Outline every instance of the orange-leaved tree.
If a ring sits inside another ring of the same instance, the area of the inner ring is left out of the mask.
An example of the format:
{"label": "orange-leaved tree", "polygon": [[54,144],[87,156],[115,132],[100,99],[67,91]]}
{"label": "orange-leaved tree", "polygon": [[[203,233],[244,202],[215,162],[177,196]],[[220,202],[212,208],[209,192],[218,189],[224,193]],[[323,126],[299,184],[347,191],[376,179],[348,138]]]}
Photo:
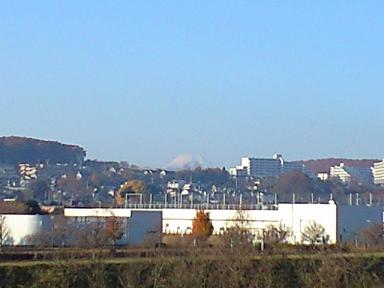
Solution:
{"label": "orange-leaved tree", "polygon": [[193,220],[192,227],[192,233],[196,238],[205,239],[212,235],[214,228],[210,219],[209,214],[210,213],[206,213],[202,210],[198,210],[200,211],[197,211],[196,216]]}
{"label": "orange-leaved tree", "polygon": [[117,205],[117,206],[121,206],[124,204],[125,198],[125,194],[128,193],[144,193],[145,191],[145,184],[143,181],[134,179],[124,182],[120,187],[115,193],[115,201]]}

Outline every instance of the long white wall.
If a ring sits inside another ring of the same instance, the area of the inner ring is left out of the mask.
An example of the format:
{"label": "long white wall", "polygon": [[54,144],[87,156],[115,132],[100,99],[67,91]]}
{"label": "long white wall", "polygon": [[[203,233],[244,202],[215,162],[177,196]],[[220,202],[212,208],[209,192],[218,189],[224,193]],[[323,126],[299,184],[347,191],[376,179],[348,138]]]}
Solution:
{"label": "long white wall", "polygon": [[[214,233],[219,234],[236,223],[240,218],[244,219],[243,223],[255,234],[261,233],[268,225],[283,225],[293,232],[288,242],[294,243],[301,242],[301,236],[306,226],[315,222],[322,225],[325,229],[325,233],[329,235],[331,244],[337,242],[337,207],[333,202],[331,204],[279,204],[277,210],[242,210],[240,213],[236,210],[227,210],[223,209],[217,210],[204,210],[210,214],[210,218],[214,227]],[[196,209],[147,209],[152,210],[162,211],[163,217],[163,232],[168,233],[189,234],[192,230],[192,222],[196,215]],[[146,209],[127,209],[123,208],[105,209],[99,208],[95,209],[79,208],[65,208],[65,216],[76,217],[99,216],[104,216],[113,215],[117,217],[130,217],[132,211]]]}
{"label": "long white wall", "polygon": [[[325,227],[325,232],[329,237],[331,243],[335,243],[339,240],[351,240],[351,235],[356,235],[373,223],[382,223],[383,216],[381,207],[345,206],[338,206],[332,202],[328,204],[279,204],[276,210],[244,210],[240,211],[226,209],[204,210],[210,214],[215,234],[219,234],[228,228],[236,224],[241,218],[250,231],[256,235],[269,225],[283,225],[292,231],[289,242],[294,243],[301,242],[301,237],[305,227],[315,222]],[[188,234],[192,232],[192,222],[196,215],[197,209],[137,209],[115,208],[111,209],[99,208],[65,208],[64,215],[70,217],[104,217],[113,216],[131,218],[133,211],[159,211],[162,215],[162,229],[164,233]],[[17,245],[31,245],[29,236],[52,229],[53,219],[50,215],[0,215],[5,217],[10,236],[7,243]]]}

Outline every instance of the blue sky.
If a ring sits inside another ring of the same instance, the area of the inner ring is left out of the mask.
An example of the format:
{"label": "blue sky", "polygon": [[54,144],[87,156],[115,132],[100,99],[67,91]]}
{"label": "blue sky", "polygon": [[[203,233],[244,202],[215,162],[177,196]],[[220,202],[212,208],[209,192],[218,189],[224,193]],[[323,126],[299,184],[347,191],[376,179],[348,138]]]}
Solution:
{"label": "blue sky", "polygon": [[3,1],[0,6],[0,135],[16,135],[55,140],[82,145],[88,152],[88,157],[103,160],[122,160],[142,165],[163,166],[179,154],[186,153],[201,154],[210,166],[235,165],[243,155],[267,157],[278,151],[290,160],[328,157],[383,158],[384,131],[384,80],[384,1],[69,1]]}

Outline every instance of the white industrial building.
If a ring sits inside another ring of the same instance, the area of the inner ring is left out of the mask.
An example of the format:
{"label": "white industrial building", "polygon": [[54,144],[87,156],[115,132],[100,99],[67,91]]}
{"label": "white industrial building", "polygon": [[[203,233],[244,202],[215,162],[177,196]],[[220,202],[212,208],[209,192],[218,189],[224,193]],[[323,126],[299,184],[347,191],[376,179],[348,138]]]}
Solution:
{"label": "white industrial building", "polygon": [[6,236],[3,240],[5,245],[9,245],[26,246],[32,245],[32,241],[31,236],[48,231],[51,231],[53,224],[53,220],[52,216],[44,215],[31,215],[9,214],[1,214],[1,222],[0,229],[3,229],[2,234]]}
{"label": "white industrial building", "polygon": [[[72,210],[65,209],[68,222],[72,230],[82,230],[86,229],[88,225],[99,221],[101,225],[105,225],[107,217],[117,217],[123,220],[120,222],[122,235],[116,244],[127,245],[144,245],[142,244],[155,245],[161,243],[162,235],[162,212],[153,210],[142,211],[125,211],[117,209],[88,209],[75,208],[76,213],[71,213]],[[5,245],[27,246],[36,245],[36,239],[41,240],[44,236],[49,237],[53,236],[57,223],[55,215],[31,215],[9,214],[1,214],[1,223],[0,228],[7,232],[7,236],[3,240]],[[68,235],[65,240],[65,245],[73,245],[76,239],[72,239],[73,235]],[[61,245],[61,243],[56,243],[52,239],[52,245]]]}
{"label": "white industrial building", "polygon": [[379,185],[384,185],[384,159],[383,161],[376,163],[374,163],[373,174],[374,172],[374,184]]}
{"label": "white industrial building", "polygon": [[[302,235],[306,228],[315,223],[323,227],[329,243],[336,243],[340,241],[355,241],[362,231],[371,225],[383,223],[383,214],[381,206],[338,206],[331,200],[326,204],[295,204],[283,203],[269,206],[265,206],[260,209],[238,210],[240,207],[230,206],[219,206],[224,209],[203,209],[208,212],[214,228],[214,234],[221,234],[229,228],[239,223],[257,237],[261,237],[265,229],[270,225],[285,227],[290,233],[287,241],[293,244],[302,242]],[[115,217],[122,218],[124,224],[123,235],[117,244],[139,245],[151,241],[155,244],[160,242],[162,233],[183,235],[192,233],[192,224],[197,212],[202,207],[184,208],[145,208],[140,207],[135,209],[129,208],[65,208],[64,216],[69,217],[73,223],[77,223],[77,229],[83,229],[87,223],[91,223],[97,219],[105,219],[109,217]],[[32,236],[52,230],[55,224],[54,216],[44,215],[0,215],[4,218],[9,235],[6,245],[33,245]]]}
{"label": "white industrial building", "polygon": [[[371,224],[383,223],[383,215],[381,207],[357,206],[338,206],[332,200],[326,204],[294,204],[284,203],[258,209],[246,210],[236,210],[234,206],[221,207],[224,208],[230,207],[232,209],[204,209],[204,211],[209,213],[214,229],[214,234],[220,234],[240,221],[249,229],[251,233],[257,236],[262,234],[263,230],[270,225],[286,227],[291,233],[288,239],[288,243],[301,243],[302,239],[302,235],[306,227],[315,223],[319,224],[325,228],[325,233],[329,238],[329,243],[335,243],[339,241],[347,241],[352,240]],[[190,234],[192,231],[192,223],[198,209],[192,208],[150,208],[145,211],[162,211],[162,225],[163,233],[170,234]],[[85,217],[94,216],[102,213],[100,209],[88,208],[65,208],[65,215],[75,217]],[[117,215],[131,215],[132,212],[137,210],[142,211],[142,208],[130,209],[132,208],[117,208],[113,209],[107,209]]]}

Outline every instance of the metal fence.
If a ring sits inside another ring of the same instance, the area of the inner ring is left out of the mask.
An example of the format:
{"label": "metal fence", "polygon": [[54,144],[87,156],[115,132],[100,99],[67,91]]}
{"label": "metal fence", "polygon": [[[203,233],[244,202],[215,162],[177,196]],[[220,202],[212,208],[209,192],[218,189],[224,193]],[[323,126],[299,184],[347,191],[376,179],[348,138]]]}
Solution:
{"label": "metal fence", "polygon": [[272,205],[250,204],[218,204],[198,203],[192,204],[176,203],[125,203],[124,207],[131,209],[185,209],[208,210],[276,210],[278,209],[277,205]]}

